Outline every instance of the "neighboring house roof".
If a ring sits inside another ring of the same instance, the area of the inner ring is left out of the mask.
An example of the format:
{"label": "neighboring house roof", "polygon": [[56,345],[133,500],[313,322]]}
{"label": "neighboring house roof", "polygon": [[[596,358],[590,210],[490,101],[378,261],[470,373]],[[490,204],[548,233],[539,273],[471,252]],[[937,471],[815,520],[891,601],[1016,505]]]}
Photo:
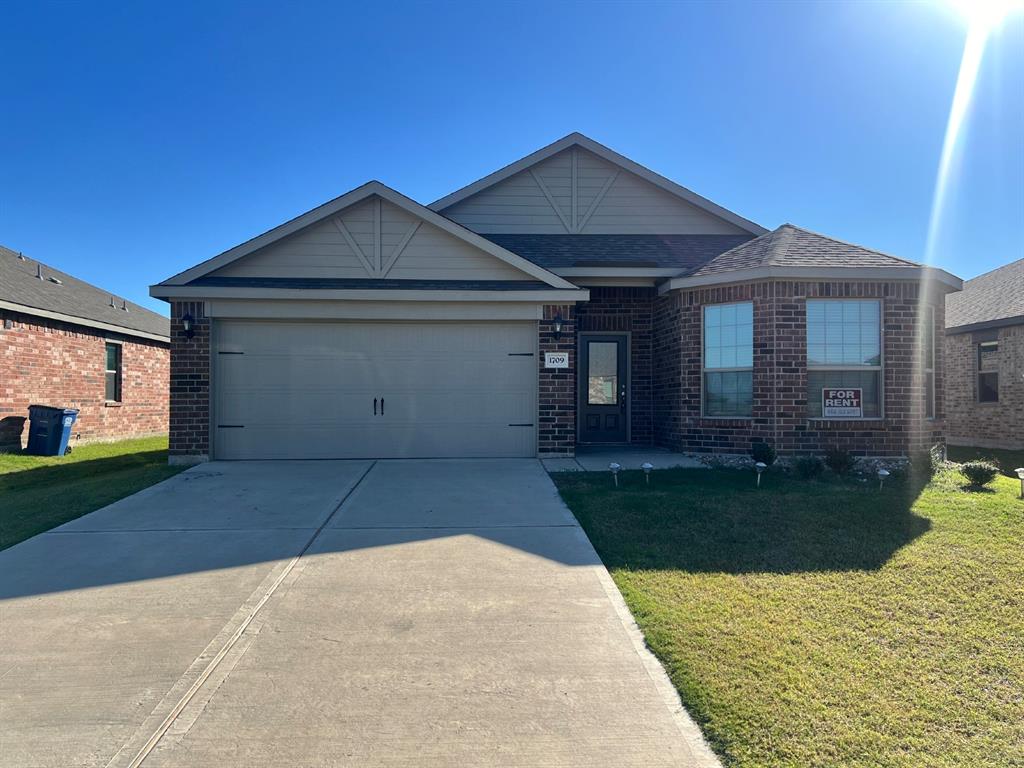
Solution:
{"label": "neighboring house roof", "polygon": [[198,279],[316,223],[324,220],[364,200],[375,197],[384,200],[453,236],[544,283],[550,288],[565,290],[577,290],[576,286],[530,261],[502,247],[403,195],[378,181],[371,181],[363,185],[242,244],[151,287],[151,295],[164,298],[181,294],[174,289],[186,286],[199,286]]}
{"label": "neighboring house roof", "polygon": [[45,264],[26,257],[4,246],[0,246],[0,307],[28,314],[160,341],[168,341],[170,332],[169,319],[137,304],[130,302]]}
{"label": "neighboring house roof", "polygon": [[580,133],[574,132],[430,204],[429,209],[440,212],[473,195],[539,163],[573,146],[578,146],[695,206],[756,236],[765,232],[765,228],[711,201]]}
{"label": "neighboring house roof", "polygon": [[946,296],[946,329],[965,331],[1007,325],[1024,324],[1024,258],[964,282],[962,291]]}
{"label": "neighboring house roof", "polygon": [[839,240],[788,224],[783,224],[774,230],[717,255],[706,263],[663,284],[662,290],[718,283],[728,280],[762,279],[768,277],[787,277],[795,279],[819,279],[861,277],[865,279],[934,279],[954,290],[960,290],[963,281],[947,272],[868,248]]}
{"label": "neighboring house roof", "polygon": [[642,267],[675,270],[676,273],[693,270],[707,263],[720,254],[751,239],[751,235],[599,235],[577,234],[556,235],[518,234],[484,234],[489,240],[546,268],[552,270],[591,267]]}

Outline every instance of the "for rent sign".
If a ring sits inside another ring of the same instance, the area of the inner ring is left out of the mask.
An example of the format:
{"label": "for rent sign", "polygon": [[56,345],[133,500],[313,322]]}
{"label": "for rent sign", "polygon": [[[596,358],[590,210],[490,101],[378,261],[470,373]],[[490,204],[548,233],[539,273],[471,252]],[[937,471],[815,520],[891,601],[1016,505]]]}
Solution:
{"label": "for rent sign", "polygon": [[824,418],[859,418],[863,417],[862,398],[862,388],[822,388],[822,414]]}

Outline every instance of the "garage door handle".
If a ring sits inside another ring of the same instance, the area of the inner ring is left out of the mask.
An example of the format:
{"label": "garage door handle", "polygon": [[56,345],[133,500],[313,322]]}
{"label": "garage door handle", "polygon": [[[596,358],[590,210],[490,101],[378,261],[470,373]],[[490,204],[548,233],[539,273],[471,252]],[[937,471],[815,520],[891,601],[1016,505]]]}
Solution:
{"label": "garage door handle", "polygon": [[380,399],[380,413],[382,417],[384,414],[384,399],[382,396]]}
{"label": "garage door handle", "polygon": [[374,398],[373,408],[373,412],[376,417],[377,414],[377,398]]}

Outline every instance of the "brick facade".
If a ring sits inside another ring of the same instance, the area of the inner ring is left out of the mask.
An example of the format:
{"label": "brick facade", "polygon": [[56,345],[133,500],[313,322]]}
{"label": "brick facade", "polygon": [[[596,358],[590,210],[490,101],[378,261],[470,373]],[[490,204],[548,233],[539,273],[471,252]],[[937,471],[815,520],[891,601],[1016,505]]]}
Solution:
{"label": "brick facade", "polygon": [[[543,307],[543,318],[538,325],[539,352],[538,367],[539,380],[538,395],[538,455],[543,456],[571,456],[575,453],[576,433],[576,306],[570,305],[547,305]],[[569,369],[545,369],[544,364],[545,352],[565,352],[569,354]],[[553,321],[560,315],[562,319],[562,330],[557,340]]]}
{"label": "brick facade", "polygon": [[[954,444],[993,448],[1024,449],[1024,325],[1018,325],[974,333],[948,334],[945,339],[946,361],[946,405],[948,441]],[[978,403],[977,388],[978,354],[977,345],[982,341],[998,341],[998,403]]]}
{"label": "brick facade", "polygon": [[[111,440],[165,434],[168,428],[168,381],[169,357],[168,344],[0,309],[0,449],[17,450],[28,440],[27,409],[30,404],[75,408],[80,410],[70,443]],[[120,403],[108,403],[105,398],[106,340],[122,342],[122,399]]]}
{"label": "brick facade", "polygon": [[[171,302],[170,427],[170,462],[175,463],[188,463],[207,460],[210,454],[210,320],[205,314],[203,302]],[[184,314],[192,315],[193,338],[186,338],[182,321]]]}
{"label": "brick facade", "polygon": [[[806,454],[838,448],[866,456],[903,456],[943,440],[942,344],[936,344],[936,418],[926,420],[923,367],[915,364],[921,354],[917,318],[921,302],[919,284],[908,282],[805,282],[767,281],[682,291],[656,300],[654,323],[655,443],[665,447],[693,452],[746,453],[754,441],[766,441],[781,453]],[[806,305],[807,298],[880,298],[883,309],[883,417],[879,420],[815,420],[807,416]],[[753,417],[740,419],[704,418],[701,409],[702,359],[701,314],[705,305],[750,300],[754,317],[753,382]],[[940,339],[943,322],[942,296],[927,303],[935,308],[935,332]]]}
{"label": "brick facade", "polygon": [[595,287],[590,289],[590,301],[577,305],[578,331],[583,332],[624,332],[629,334],[630,364],[629,388],[630,422],[630,443],[651,445],[654,437],[652,365],[653,361],[652,340],[653,304],[655,296],[655,288],[613,287]]}

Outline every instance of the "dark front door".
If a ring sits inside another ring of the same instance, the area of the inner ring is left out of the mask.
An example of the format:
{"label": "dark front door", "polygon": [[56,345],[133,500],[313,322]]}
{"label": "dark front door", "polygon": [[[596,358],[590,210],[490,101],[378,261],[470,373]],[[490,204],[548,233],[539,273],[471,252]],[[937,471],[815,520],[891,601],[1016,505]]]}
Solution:
{"label": "dark front door", "polygon": [[584,443],[622,443],[627,441],[627,336],[619,334],[581,335],[579,390],[578,396],[580,425],[579,442]]}

